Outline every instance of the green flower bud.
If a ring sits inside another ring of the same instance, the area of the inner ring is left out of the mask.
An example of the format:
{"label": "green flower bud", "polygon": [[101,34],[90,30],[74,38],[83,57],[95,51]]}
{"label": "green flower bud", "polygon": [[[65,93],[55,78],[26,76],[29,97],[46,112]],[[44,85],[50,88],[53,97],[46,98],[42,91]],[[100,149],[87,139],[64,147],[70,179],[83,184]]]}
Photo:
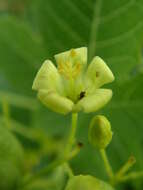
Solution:
{"label": "green flower bud", "polygon": [[93,146],[97,148],[102,149],[106,148],[109,143],[111,142],[112,138],[112,134],[113,134],[112,132],[110,123],[106,117],[102,115],[97,115],[99,116],[95,116],[92,120],[89,127],[89,131],[88,138],[89,136],[89,141]]}
{"label": "green flower bud", "polygon": [[75,176],[70,179],[65,189],[66,190],[113,190],[113,188],[108,184],[96,178],[89,175],[84,176],[82,175],[78,175],[80,176]]}
{"label": "green flower bud", "polygon": [[22,149],[20,145],[13,135],[5,128],[1,126],[0,127],[0,189],[3,190],[16,190],[21,179],[22,174],[23,158],[23,153]]}

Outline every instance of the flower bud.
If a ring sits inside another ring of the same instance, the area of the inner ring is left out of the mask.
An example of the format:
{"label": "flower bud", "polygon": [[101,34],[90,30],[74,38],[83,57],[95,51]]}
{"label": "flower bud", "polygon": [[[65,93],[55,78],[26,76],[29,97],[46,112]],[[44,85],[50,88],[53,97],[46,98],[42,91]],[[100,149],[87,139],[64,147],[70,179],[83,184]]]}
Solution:
{"label": "flower bud", "polygon": [[111,142],[112,138],[112,134],[113,134],[112,132],[110,123],[106,117],[102,115],[97,115],[99,116],[95,116],[92,120],[89,127],[89,132],[88,136],[89,138],[89,142],[95,147],[99,149],[105,149],[110,142]]}
{"label": "flower bud", "polygon": [[78,175],[80,176],[75,176],[71,178],[68,182],[67,186],[66,186],[65,190],[113,190],[113,188],[108,184],[96,178],[89,175],[84,176],[82,175]]}
{"label": "flower bud", "polygon": [[10,190],[17,189],[17,187],[22,177],[23,163],[23,152],[22,148],[14,136],[4,127],[0,126],[0,189],[3,190]]}

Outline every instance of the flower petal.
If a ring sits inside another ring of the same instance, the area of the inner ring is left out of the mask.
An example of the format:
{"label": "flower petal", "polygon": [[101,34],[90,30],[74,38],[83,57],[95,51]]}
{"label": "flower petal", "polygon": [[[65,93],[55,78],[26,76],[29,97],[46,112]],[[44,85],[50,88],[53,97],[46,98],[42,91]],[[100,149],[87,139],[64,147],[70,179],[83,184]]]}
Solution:
{"label": "flower petal", "polygon": [[67,59],[71,58],[78,59],[81,63],[81,64],[85,65],[87,62],[87,49],[86,47],[82,47],[80,48],[72,49],[64,52],[62,53],[56,54],[55,57],[57,64],[60,64],[62,61],[63,65],[67,60]]}
{"label": "flower petal", "polygon": [[93,95],[89,95],[80,100],[74,108],[74,111],[79,111],[83,109],[83,111],[87,113],[91,112],[95,112],[106,105],[112,97],[112,90],[108,89],[97,89]]}
{"label": "flower petal", "polygon": [[61,89],[61,85],[60,76],[57,69],[54,65],[50,60],[46,60],[41,67],[36,76],[33,83],[32,89],[35,90],[45,89],[50,90],[54,90],[56,91]]}
{"label": "flower petal", "polygon": [[93,83],[91,84],[95,86],[95,88],[98,88],[103,85],[107,83],[109,83],[113,81],[114,80],[114,76],[112,72],[106,64],[101,58],[97,56],[97,57],[94,58],[88,67],[86,75],[86,79],[90,81],[91,82]]}
{"label": "flower petal", "polygon": [[59,113],[66,114],[70,112],[71,110],[72,112],[73,102],[71,100],[65,97],[59,95],[59,94],[52,92],[50,92],[46,90],[39,90],[38,93],[38,97],[44,105],[45,105],[52,110]]}

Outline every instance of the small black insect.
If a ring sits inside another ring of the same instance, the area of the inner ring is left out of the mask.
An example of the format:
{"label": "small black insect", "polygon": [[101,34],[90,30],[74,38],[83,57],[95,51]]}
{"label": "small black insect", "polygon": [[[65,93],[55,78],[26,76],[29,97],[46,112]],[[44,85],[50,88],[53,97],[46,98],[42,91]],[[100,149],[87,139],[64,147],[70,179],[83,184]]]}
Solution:
{"label": "small black insect", "polygon": [[79,99],[83,99],[81,98],[85,97],[86,92],[84,91],[82,91],[79,96]]}

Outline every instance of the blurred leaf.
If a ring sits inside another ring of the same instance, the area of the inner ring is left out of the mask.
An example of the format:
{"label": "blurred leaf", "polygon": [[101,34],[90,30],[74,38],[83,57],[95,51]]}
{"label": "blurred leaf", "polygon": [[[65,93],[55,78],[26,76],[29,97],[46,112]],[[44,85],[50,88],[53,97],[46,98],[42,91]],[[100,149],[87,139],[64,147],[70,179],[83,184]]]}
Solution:
{"label": "blurred leaf", "polygon": [[36,69],[40,65],[43,58],[44,52],[44,51],[41,44],[42,44],[40,37],[34,34],[30,28],[27,24],[19,21],[16,18],[12,17],[0,17],[0,54],[1,60],[0,65],[0,69],[4,71],[9,80],[10,84],[12,84],[14,89],[27,94],[31,94],[31,88],[33,79]]}
{"label": "blurred leaf", "polygon": [[56,0],[46,1],[48,0],[34,0],[31,6],[31,12],[29,14],[33,18],[32,20],[35,24],[42,36],[43,36],[44,42],[47,47],[47,49],[51,56],[55,53],[74,47],[87,46],[89,47],[89,59],[91,59],[94,55],[98,55],[104,58],[114,71],[116,78],[121,80],[128,79],[128,75],[131,71],[137,64],[141,62],[142,35],[143,29],[143,23],[142,19],[143,15],[143,1],[139,0],[138,1],[134,0],[122,0],[118,1],[110,0],[110,4],[107,0],[92,0],[88,1],[82,0],[76,1],[78,0],[62,0],[59,2]]}
{"label": "blurred leaf", "polygon": [[111,104],[109,105],[107,114],[111,120],[113,127],[114,132],[115,130],[114,137],[114,141],[112,144],[113,149],[112,152],[112,160],[114,157],[115,153],[119,156],[120,160],[123,157],[125,161],[129,155],[130,154],[134,154],[137,159],[137,166],[141,166],[140,167],[138,167],[143,169],[143,159],[142,161],[143,153],[142,149],[143,143],[143,138],[142,134],[143,130],[142,125],[143,127],[143,122],[142,118],[143,112],[143,92],[142,88],[143,84],[143,74],[141,74],[135,77],[134,77],[129,81],[120,86],[116,86],[118,87],[114,93],[114,98]]}

